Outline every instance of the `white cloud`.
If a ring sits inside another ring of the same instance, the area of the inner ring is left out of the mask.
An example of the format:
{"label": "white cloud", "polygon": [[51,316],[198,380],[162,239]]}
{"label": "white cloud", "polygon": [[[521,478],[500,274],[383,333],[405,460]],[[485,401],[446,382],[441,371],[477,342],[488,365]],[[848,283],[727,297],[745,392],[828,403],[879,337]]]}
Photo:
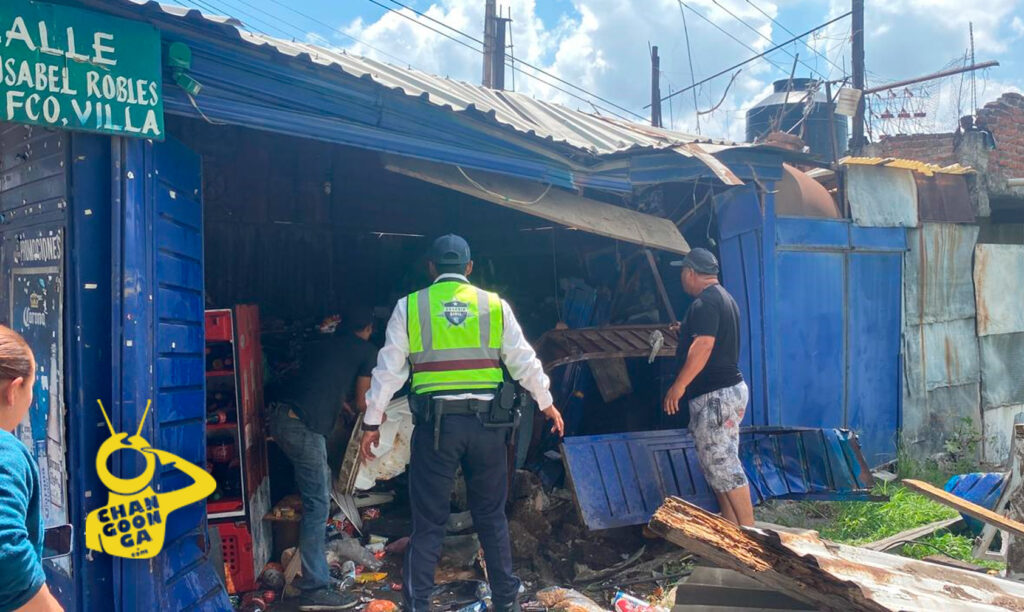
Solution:
{"label": "white cloud", "polygon": [[[571,9],[555,22],[540,19],[536,0],[508,0],[502,5],[511,6],[512,34],[516,58],[541,67],[555,75],[644,116],[650,89],[648,43],[660,46],[663,95],[692,83],[678,0],[573,0]],[[973,21],[977,60],[1017,55],[1022,50],[1014,46],[1024,33],[1018,0],[890,0],[867,3],[866,28],[868,83],[874,85],[938,70],[963,54],[968,45],[968,23]],[[482,56],[390,11],[375,21],[354,20],[339,30],[426,71],[478,84],[481,76]],[[770,91],[772,80],[788,76],[793,57],[781,51],[771,54],[770,61],[759,60],[744,66],[717,112],[700,117],[703,134],[742,140],[745,110]],[[772,45],[765,37],[780,40],[790,37],[745,0],[685,0],[687,5],[752,48],[761,51]],[[686,16],[697,81],[750,57],[752,53],[687,8]],[[478,0],[437,0],[424,11],[433,18],[482,39],[483,3]],[[818,24],[849,10],[849,0],[830,0],[829,4],[796,0],[774,3],[761,0],[753,3],[783,23],[797,11],[821,13],[808,21]],[[810,38],[812,46],[841,67],[848,66],[850,23],[848,17]],[[917,123],[943,129],[955,126],[956,108],[951,79],[936,87],[929,120]],[[594,107],[538,80],[517,73],[515,90],[589,111]],[[662,108],[664,117],[677,129],[693,132],[696,126],[693,95],[687,91]],[[1019,74],[995,73],[978,81],[979,104],[1024,83]],[[726,74],[698,88],[697,106],[706,110],[719,102],[731,75]],[[785,50],[833,79],[842,72],[798,43]],[[338,36],[334,43],[353,52],[395,62],[370,48]],[[737,22],[725,8],[747,22],[757,33]],[[807,76],[811,71],[801,64],[796,75]],[[459,37],[433,22],[429,26]],[[512,71],[506,71],[507,85],[512,85]]]}

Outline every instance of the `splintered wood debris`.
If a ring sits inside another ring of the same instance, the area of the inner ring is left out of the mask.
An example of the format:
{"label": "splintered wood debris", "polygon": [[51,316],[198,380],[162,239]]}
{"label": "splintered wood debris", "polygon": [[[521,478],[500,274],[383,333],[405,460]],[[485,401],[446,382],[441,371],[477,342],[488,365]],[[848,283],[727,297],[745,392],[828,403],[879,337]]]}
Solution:
{"label": "splintered wood debris", "polygon": [[906,479],[902,481],[905,486],[939,503],[953,508],[962,513],[999,528],[1013,533],[1019,537],[1024,537],[1024,524],[1010,519],[943,490],[921,481]]}
{"label": "splintered wood debris", "polygon": [[721,567],[736,570],[767,586],[826,610],[844,611],[853,610],[883,611],[888,610],[1024,610],[1024,584],[875,551],[821,540],[816,532],[792,533],[738,527],[720,517],[678,498],[668,498],[653,517],[649,526],[655,533]]}

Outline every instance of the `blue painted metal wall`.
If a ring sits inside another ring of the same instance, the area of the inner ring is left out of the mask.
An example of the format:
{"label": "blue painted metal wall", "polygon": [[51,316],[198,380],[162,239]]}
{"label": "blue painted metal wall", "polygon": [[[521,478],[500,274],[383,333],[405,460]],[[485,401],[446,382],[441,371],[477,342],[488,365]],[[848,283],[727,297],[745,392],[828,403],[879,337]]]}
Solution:
{"label": "blue painted metal wall", "polygon": [[[205,465],[205,407],[202,214],[201,203],[201,163],[199,157],[174,140],[156,144],[148,141],[116,139],[115,218],[120,230],[117,242],[120,286],[115,304],[114,337],[120,346],[116,352],[115,399],[116,427],[135,429],[142,418],[147,400],[152,399],[156,408],[145,424],[142,437],[196,465]],[[216,610],[230,609],[225,592],[208,559],[205,500],[169,514],[163,553],[148,561],[119,559],[114,560],[114,597],[127,610],[198,608]],[[158,473],[157,491],[170,491],[192,484],[190,479],[172,466],[164,465]],[[128,474],[142,471],[139,454],[124,454],[121,469]]]}
{"label": "blue painted metal wall", "polygon": [[717,197],[724,286],[737,298],[743,320],[741,332],[741,368],[751,387],[751,410],[744,424],[850,428],[858,433],[867,462],[873,466],[895,457],[900,410],[900,339],[902,256],[907,244],[902,228],[860,228],[845,220],[775,217],[772,181],[763,181],[768,193],[759,196],[753,186],[738,187]]}

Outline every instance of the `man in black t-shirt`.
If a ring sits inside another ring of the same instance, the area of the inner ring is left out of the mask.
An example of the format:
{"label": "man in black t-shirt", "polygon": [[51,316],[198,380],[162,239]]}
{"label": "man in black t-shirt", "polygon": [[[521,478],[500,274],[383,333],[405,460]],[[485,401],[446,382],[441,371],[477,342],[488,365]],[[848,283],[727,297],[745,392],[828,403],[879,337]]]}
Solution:
{"label": "man in black t-shirt", "polygon": [[684,290],[695,298],[680,325],[678,356],[682,365],[674,383],[667,392],[664,402],[664,410],[669,416],[678,412],[680,400],[687,399],[690,412],[689,427],[694,437],[698,457],[707,482],[715,492],[723,517],[740,525],[753,525],[754,516],[747,478],[739,460],[739,427],[744,415],[748,399],[748,388],[738,367],[739,349],[739,311],[734,299],[718,282],[719,265],[714,255],[708,250],[699,248],[691,251],[683,260],[671,263],[682,268],[681,280]]}
{"label": "man in black t-shirt", "polygon": [[301,369],[287,379],[269,388],[267,392],[270,429],[275,441],[293,464],[295,479],[304,507],[300,530],[301,578],[292,583],[302,591],[298,609],[343,609],[358,604],[357,597],[330,589],[330,578],[325,555],[325,526],[330,508],[330,471],[328,467],[327,438],[331,433],[347,399],[354,396],[354,405],[362,412],[366,406],[365,396],[370,384],[370,376],[376,361],[376,348],[368,342],[373,330],[372,312],[368,309],[352,308],[342,318],[343,333],[320,339],[304,348]]}

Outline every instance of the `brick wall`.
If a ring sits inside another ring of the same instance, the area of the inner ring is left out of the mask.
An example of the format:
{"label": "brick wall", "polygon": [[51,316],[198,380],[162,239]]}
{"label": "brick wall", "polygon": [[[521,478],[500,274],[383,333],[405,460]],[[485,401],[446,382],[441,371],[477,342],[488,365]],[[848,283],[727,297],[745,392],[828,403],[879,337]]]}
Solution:
{"label": "brick wall", "polygon": [[911,135],[883,136],[879,142],[868,145],[865,150],[865,155],[870,156],[900,158],[921,161],[943,166],[957,163],[957,157],[954,148],[954,133],[943,133],[941,134],[923,134]]}
{"label": "brick wall", "polygon": [[987,104],[978,111],[977,124],[982,128],[991,132],[997,147],[988,153],[988,186],[990,191],[999,194],[1016,195],[1014,191],[1006,185],[1006,179],[1024,177],[1024,96],[1017,93],[1006,93],[996,100]]}

